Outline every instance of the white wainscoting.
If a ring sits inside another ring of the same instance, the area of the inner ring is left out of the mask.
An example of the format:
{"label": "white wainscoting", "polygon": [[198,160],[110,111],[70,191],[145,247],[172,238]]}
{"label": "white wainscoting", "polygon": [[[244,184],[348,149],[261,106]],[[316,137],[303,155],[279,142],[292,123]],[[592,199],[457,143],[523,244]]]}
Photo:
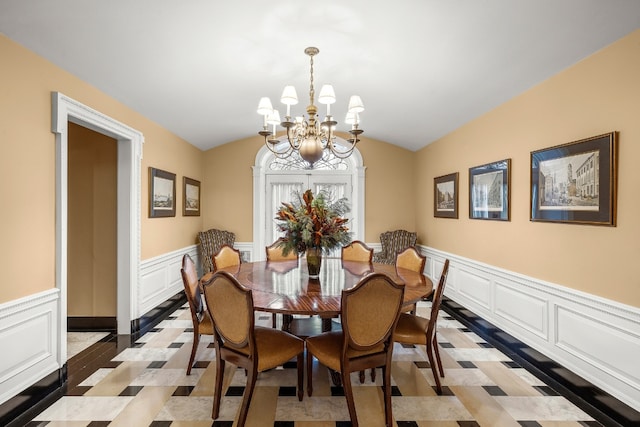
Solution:
{"label": "white wainscoting", "polygon": [[181,274],[182,257],[188,253],[199,268],[200,264],[196,245],[192,245],[175,251],[142,261],[140,266],[141,276],[141,282],[138,291],[139,310],[137,311],[141,316],[175,295],[184,291]]}
{"label": "white wainscoting", "polygon": [[[197,245],[193,245],[175,251],[142,261],[140,266],[141,276],[141,282],[138,291],[138,295],[139,307],[137,312],[142,315],[164,302],[178,293],[183,292],[184,288],[180,271],[181,269],[182,258],[185,254],[189,254],[198,268],[199,275],[202,275],[201,263],[200,263]],[[235,242],[234,248],[240,250],[243,262],[250,262],[253,258],[253,243]]]}
{"label": "white wainscoting", "polygon": [[60,293],[58,289],[53,289],[36,294],[0,304],[0,360],[0,405],[6,401],[43,378],[60,368],[58,343],[59,339],[58,317]]}
{"label": "white wainscoting", "polygon": [[637,410],[640,408],[640,309],[551,283],[505,270],[421,245],[421,252],[427,256],[426,273],[436,284],[446,258],[450,259],[450,268],[445,295],[535,349]]}

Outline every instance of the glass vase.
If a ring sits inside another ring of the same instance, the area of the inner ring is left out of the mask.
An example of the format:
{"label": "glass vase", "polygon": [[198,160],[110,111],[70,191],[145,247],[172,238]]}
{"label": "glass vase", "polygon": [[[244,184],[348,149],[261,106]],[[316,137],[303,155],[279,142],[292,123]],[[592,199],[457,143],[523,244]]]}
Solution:
{"label": "glass vase", "polygon": [[322,258],[322,250],[319,248],[308,248],[306,252],[306,256],[309,278],[312,279],[318,279],[320,273]]}

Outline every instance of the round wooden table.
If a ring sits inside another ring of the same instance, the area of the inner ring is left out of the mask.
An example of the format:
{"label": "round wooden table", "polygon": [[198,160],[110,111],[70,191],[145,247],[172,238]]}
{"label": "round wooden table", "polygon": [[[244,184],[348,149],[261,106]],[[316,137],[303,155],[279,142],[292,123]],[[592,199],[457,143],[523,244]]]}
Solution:
{"label": "round wooden table", "polygon": [[339,316],[341,309],[341,292],[356,285],[365,275],[375,272],[387,274],[394,282],[405,285],[404,304],[408,308],[433,292],[433,283],[423,274],[404,269],[397,269],[394,265],[343,261],[338,258],[323,258],[319,279],[309,279],[305,258],[298,261],[256,262],[246,263],[222,269],[233,274],[240,283],[246,287],[252,289],[255,310],[288,315],[300,314],[305,315],[319,315],[324,319]]}

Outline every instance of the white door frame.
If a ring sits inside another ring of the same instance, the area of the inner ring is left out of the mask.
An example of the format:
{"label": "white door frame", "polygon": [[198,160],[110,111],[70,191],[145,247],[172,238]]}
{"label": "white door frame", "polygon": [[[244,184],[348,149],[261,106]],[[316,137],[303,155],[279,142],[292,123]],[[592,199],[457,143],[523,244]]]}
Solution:
{"label": "white door frame", "polygon": [[56,145],[56,286],[60,290],[58,327],[60,332],[59,359],[61,364],[65,363],[67,358],[66,336],[67,324],[67,306],[68,180],[68,121],[77,124],[117,140],[117,309],[117,334],[131,334],[131,321],[139,317],[137,296],[140,276],[141,161],[144,138],[143,134],[85,105],[58,92],[52,92],[52,131],[55,135]]}
{"label": "white door frame", "polygon": [[[261,259],[258,254],[264,254],[264,249],[267,244],[271,244],[273,242],[266,243],[265,238],[265,232],[266,226],[265,222],[266,196],[266,174],[268,166],[273,159],[273,155],[269,149],[263,145],[257,153],[255,163],[252,167],[253,171],[253,256],[254,260]],[[363,164],[363,159],[358,149],[356,147],[352,154],[345,160],[348,164],[352,175],[352,181],[353,203],[351,212],[356,221],[356,228],[353,232],[353,240],[364,240],[365,232],[365,222],[364,218],[365,204],[365,172],[366,168]]]}

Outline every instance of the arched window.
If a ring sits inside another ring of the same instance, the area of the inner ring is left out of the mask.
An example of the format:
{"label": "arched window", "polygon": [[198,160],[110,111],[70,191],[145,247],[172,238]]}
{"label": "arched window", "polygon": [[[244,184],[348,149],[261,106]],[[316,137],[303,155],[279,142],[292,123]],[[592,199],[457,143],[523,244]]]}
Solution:
{"label": "arched window", "polygon": [[253,170],[254,186],[253,243],[253,260],[264,259],[264,247],[270,244],[278,238],[274,220],[275,214],[281,202],[291,200],[292,191],[303,191],[309,188],[316,192],[322,189],[330,191],[334,197],[348,197],[352,209],[349,215],[350,229],[353,239],[364,240],[364,178],[365,168],[357,147],[347,159],[340,159],[326,153],[321,160],[315,163],[313,169],[308,169],[308,164],[302,160],[297,152],[283,159],[277,157],[264,145],[257,154]]}

